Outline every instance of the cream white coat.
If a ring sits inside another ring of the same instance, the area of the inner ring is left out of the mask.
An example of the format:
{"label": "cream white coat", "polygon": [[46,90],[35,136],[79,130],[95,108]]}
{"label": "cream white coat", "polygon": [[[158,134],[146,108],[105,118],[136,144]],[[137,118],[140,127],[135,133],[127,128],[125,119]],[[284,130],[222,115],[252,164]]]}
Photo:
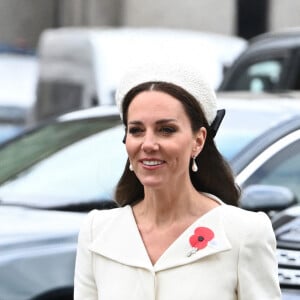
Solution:
{"label": "cream white coat", "polygon": [[[153,266],[150,260],[140,235],[130,206],[104,211],[92,211],[88,216],[80,231],[76,263],[74,300],[199,300],[276,300],[281,299],[277,271],[277,264],[275,254],[275,239],[270,221],[265,214],[249,212],[223,203],[221,205],[202,216],[185,231],[164,253]],[[188,257],[191,247],[189,240],[195,229],[201,226],[209,227],[214,233],[214,239],[204,248]]]}

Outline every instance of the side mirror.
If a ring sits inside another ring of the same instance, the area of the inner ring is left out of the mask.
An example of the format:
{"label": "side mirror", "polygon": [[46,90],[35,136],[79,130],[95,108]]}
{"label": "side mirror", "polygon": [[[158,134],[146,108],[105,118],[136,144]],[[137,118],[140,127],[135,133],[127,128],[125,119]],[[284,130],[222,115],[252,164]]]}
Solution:
{"label": "side mirror", "polygon": [[297,203],[296,197],[291,190],[287,188],[282,186],[262,185],[251,185],[242,190],[242,195],[240,201],[240,206],[245,209],[253,211],[262,211],[266,212],[282,210],[291,206]]}

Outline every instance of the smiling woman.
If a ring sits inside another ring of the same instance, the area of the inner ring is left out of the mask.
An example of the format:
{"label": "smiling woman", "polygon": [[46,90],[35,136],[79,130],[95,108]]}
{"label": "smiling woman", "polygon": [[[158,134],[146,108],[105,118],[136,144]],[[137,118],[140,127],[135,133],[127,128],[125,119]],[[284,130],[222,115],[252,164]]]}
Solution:
{"label": "smiling woman", "polygon": [[[74,299],[147,299],[197,299],[216,300],[222,295],[222,300],[280,300],[280,295],[275,254],[275,240],[270,221],[265,214],[250,212],[237,208],[239,189],[235,184],[231,170],[215,146],[214,137],[224,115],[217,112],[215,94],[202,75],[187,64],[161,62],[134,68],[125,75],[116,94],[116,99],[125,128],[125,144],[128,156],[128,160],[116,190],[116,200],[121,207],[107,211],[91,211],[80,231],[76,262]],[[221,280],[215,281],[215,274],[221,274],[225,268],[228,272]],[[111,282],[117,282],[118,288],[113,288]],[[180,282],[180,288],[174,287],[174,282]],[[204,287],[199,289],[199,283]]]}

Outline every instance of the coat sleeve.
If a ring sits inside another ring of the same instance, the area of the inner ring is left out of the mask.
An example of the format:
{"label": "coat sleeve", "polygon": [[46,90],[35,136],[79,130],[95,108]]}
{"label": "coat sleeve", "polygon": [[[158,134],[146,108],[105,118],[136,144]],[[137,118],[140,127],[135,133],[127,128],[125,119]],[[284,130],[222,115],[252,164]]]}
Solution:
{"label": "coat sleeve", "polygon": [[251,228],[245,232],[243,241],[241,244],[239,255],[238,272],[238,300],[277,300],[281,299],[281,294],[279,286],[278,273],[278,265],[276,257],[276,242],[274,233],[269,218],[263,213],[256,213],[255,217],[252,221]]}
{"label": "coat sleeve", "polygon": [[91,211],[88,215],[84,221],[79,233],[77,249],[75,269],[74,284],[74,300],[94,300],[98,299],[97,294],[97,289],[94,278],[93,273],[93,257],[91,252],[88,247],[92,240],[92,224],[94,217],[96,211]]}

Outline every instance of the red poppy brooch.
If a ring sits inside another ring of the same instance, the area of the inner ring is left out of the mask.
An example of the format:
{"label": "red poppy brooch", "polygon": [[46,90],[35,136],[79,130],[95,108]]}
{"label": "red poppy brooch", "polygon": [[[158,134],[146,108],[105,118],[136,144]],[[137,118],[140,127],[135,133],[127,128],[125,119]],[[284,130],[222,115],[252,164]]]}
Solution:
{"label": "red poppy brooch", "polygon": [[187,255],[188,257],[195,253],[199,250],[203,249],[207,246],[208,242],[212,240],[214,237],[214,232],[210,229],[206,227],[198,227],[194,230],[194,234],[190,237],[189,241],[192,248]]}

